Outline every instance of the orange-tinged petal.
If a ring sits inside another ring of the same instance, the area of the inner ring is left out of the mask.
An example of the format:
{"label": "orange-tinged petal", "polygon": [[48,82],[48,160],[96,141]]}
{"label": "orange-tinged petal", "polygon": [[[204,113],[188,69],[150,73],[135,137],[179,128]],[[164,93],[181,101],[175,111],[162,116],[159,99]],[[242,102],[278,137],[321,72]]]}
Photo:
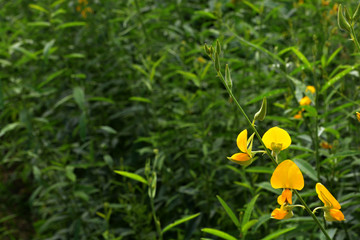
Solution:
{"label": "orange-tinged petal", "polygon": [[320,183],[317,183],[316,186],[316,191],[320,200],[325,204],[325,207],[328,207],[336,209],[341,209],[341,207],[339,203],[328,190],[327,190],[325,186]]}
{"label": "orange-tinged petal", "polygon": [[356,116],[358,121],[360,122],[360,113],[358,112],[356,112]]}
{"label": "orange-tinged petal", "polygon": [[306,96],[302,98],[299,103],[301,106],[310,105],[311,103],[311,99],[307,96]]}
{"label": "orange-tinged petal", "polygon": [[291,218],[293,215],[292,211],[285,210],[281,208],[277,208],[271,213],[271,217],[275,219],[280,220],[284,219]]}
{"label": "orange-tinged petal", "polygon": [[278,127],[275,127],[271,128],[263,135],[262,140],[267,148],[274,150],[272,147],[273,143],[277,144],[281,144],[281,150],[283,150],[289,147],[291,143],[291,139],[290,136],[285,130]]}
{"label": "orange-tinged petal", "polygon": [[284,189],[282,193],[278,198],[277,200],[278,204],[283,205],[286,201],[288,204],[292,204],[292,191],[289,189]]}
{"label": "orange-tinged petal", "polygon": [[247,131],[246,129],[241,132],[240,133],[237,138],[237,145],[240,150],[241,151],[245,153],[249,152],[247,150]]}
{"label": "orange-tinged petal", "polygon": [[340,221],[341,221],[345,220],[345,218],[343,214],[340,210],[332,208],[332,209],[329,210],[329,213],[333,220]]}
{"label": "orange-tinged petal", "polygon": [[292,161],[290,160],[285,160],[279,164],[273,173],[272,177],[271,178],[271,186],[276,189],[281,188],[294,189],[301,190],[304,186],[304,179],[302,174],[300,170],[296,164]]}
{"label": "orange-tinged petal", "polygon": [[235,154],[230,157],[228,157],[228,159],[235,163],[236,163],[242,166],[247,166],[251,164],[252,163],[252,159],[251,158],[248,154],[242,153],[237,153]]}
{"label": "orange-tinged petal", "polygon": [[310,85],[306,87],[306,93],[308,91],[312,93],[313,95],[316,91],[314,86],[310,86]]}

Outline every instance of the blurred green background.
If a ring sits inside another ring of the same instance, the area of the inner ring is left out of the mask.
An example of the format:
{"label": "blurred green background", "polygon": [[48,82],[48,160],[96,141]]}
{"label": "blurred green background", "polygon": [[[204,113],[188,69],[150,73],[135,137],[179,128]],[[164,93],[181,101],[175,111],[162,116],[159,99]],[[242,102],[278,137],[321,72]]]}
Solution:
{"label": "blurred green background", "polygon": [[[249,202],[259,193],[251,214],[252,223],[247,231],[247,239],[262,239],[281,229],[291,229],[277,239],[318,239],[322,236],[306,212],[297,209],[294,217],[285,221],[277,221],[269,218],[271,211],[277,206],[276,199],[279,191],[271,188],[269,181],[274,168],[268,157],[260,155],[250,167],[243,168],[225,159],[237,152],[236,137],[248,125],[217,77],[212,63],[203,50],[204,43],[215,46],[216,38],[222,44],[221,65],[230,64],[234,93],[250,117],[259,110],[263,96],[268,97],[268,114],[265,121],[256,123],[261,135],[271,126],[279,126],[287,130],[292,138],[292,147],[281,153],[280,158],[295,160],[304,173],[305,187],[300,193],[312,208],[322,205],[315,194],[315,182],[322,181],[342,205],[346,222],[326,224],[328,231],[336,239],[358,239],[360,225],[359,124],[354,113],[360,110],[359,91],[359,56],[347,33],[337,28],[336,4],[345,1],[235,0],[185,1],[129,0],[40,0],[36,1],[20,0],[8,1],[0,0],[0,238],[11,239],[157,239],[147,185],[114,173],[116,169],[135,173],[145,178],[145,163],[150,164],[150,172],[158,175],[154,207],[162,228],[185,216],[201,213],[196,217],[164,232],[164,239],[218,239],[201,231],[205,227],[218,229],[240,239],[244,237],[227,215],[216,196],[220,196],[233,210],[241,222]],[[301,120],[293,118],[301,109],[298,104],[307,85],[315,85],[318,90],[318,106],[309,105]],[[321,162],[319,179],[316,171],[314,150],[318,148]],[[287,64],[281,69],[278,62],[260,48],[266,49],[283,60]],[[289,48],[298,49],[311,64],[312,69]],[[346,1],[351,10],[356,8],[357,1]],[[314,136],[315,121],[318,123],[318,136]],[[315,143],[331,144],[331,150]],[[254,149],[261,148],[255,138]]]}

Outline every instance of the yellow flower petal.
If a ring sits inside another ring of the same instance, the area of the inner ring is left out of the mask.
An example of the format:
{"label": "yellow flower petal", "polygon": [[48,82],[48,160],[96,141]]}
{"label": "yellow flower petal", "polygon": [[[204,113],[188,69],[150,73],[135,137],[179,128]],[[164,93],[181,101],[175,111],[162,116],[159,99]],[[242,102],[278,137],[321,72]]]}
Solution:
{"label": "yellow flower petal", "polygon": [[278,198],[277,201],[279,205],[283,205],[286,201],[288,204],[292,204],[292,191],[289,189],[284,189],[282,193]]}
{"label": "yellow flower petal", "polygon": [[237,145],[240,150],[241,151],[245,153],[249,152],[247,150],[247,131],[246,129],[241,132],[240,133],[237,138]]}
{"label": "yellow flower petal", "polygon": [[277,208],[271,213],[271,217],[278,220],[287,219],[292,217],[293,216],[293,212],[288,210],[284,210],[281,206],[281,208]]}
{"label": "yellow flower petal", "polygon": [[341,207],[339,203],[328,190],[327,190],[325,186],[320,183],[317,183],[316,186],[316,191],[320,200],[325,204],[325,207],[328,207],[336,209],[341,209]]}
{"label": "yellow flower petal", "polygon": [[358,112],[356,112],[356,116],[358,121],[360,122],[360,113]]}
{"label": "yellow flower petal", "polygon": [[304,179],[302,174],[300,170],[296,164],[293,161],[289,160],[285,160],[279,164],[273,173],[273,174],[270,181],[271,181],[271,186],[276,189],[281,188],[294,189],[301,190],[304,186]]}
{"label": "yellow flower petal", "polygon": [[268,148],[272,150],[275,150],[271,148],[273,144],[277,145],[281,144],[281,150],[283,150],[289,147],[291,143],[291,139],[289,134],[284,130],[278,127],[274,127],[272,128],[271,128],[263,135],[262,140],[267,148]]}
{"label": "yellow flower petal", "polygon": [[251,158],[248,154],[242,153],[237,153],[235,154],[230,157],[228,157],[228,159],[235,163],[236,163],[243,166],[247,166],[251,164],[252,163],[252,159]]}
{"label": "yellow flower petal", "polygon": [[311,103],[311,99],[307,96],[306,96],[302,98],[299,103],[301,106],[310,105]]}
{"label": "yellow flower petal", "polygon": [[313,95],[316,91],[314,86],[307,86],[306,88],[306,92],[308,92],[308,91],[312,93]]}
{"label": "yellow flower petal", "polygon": [[[329,210],[329,214],[334,222],[334,220],[338,221],[342,221],[346,219],[345,218],[343,214],[340,210],[332,208],[332,209]],[[331,220],[326,219],[329,221]]]}

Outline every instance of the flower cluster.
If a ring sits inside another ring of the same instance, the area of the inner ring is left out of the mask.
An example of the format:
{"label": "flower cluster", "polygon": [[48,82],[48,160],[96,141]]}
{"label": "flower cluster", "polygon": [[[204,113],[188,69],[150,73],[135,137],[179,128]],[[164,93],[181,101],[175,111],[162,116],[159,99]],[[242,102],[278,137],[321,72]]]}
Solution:
{"label": "flower cluster", "polygon": [[93,12],[92,8],[88,7],[87,4],[88,6],[88,1],[86,0],[78,0],[78,4],[76,8],[77,13],[78,12],[81,12],[81,14],[83,18],[87,18],[87,14],[89,13],[93,13]]}
{"label": "flower cluster", "polygon": [[[309,97],[310,96],[305,95],[299,102],[300,106],[306,106],[310,105],[312,101],[311,100]],[[311,95],[309,94],[315,94],[316,91],[314,86],[307,86],[305,92],[305,94]],[[304,110],[305,109],[301,109],[294,117],[296,119],[301,119],[302,117],[302,113]]]}
{"label": "flower cluster", "polygon": [[[272,175],[270,180],[271,186],[275,189],[283,189],[281,195],[277,197],[277,202],[280,206],[271,212],[271,218],[280,220],[290,218],[294,215],[292,210],[296,207],[305,207],[301,205],[293,205],[292,194],[294,190],[302,190],[304,187],[304,178],[300,169],[296,164],[296,163],[290,160],[285,160],[278,164]],[[313,210],[313,214],[319,209],[323,210],[326,221],[341,221],[345,220],[344,214],[340,211],[341,207],[337,200],[333,196],[321,183],[316,183],[316,191],[320,200],[325,204],[324,207],[318,207]],[[274,156],[277,164],[280,151],[284,150],[291,145],[291,138],[287,131],[278,127],[271,128],[263,135],[262,140],[265,146],[272,151],[272,156]],[[249,166],[254,160],[255,154],[260,152],[265,153],[265,151],[252,151],[254,134],[253,134],[248,138],[248,133],[246,129],[241,131],[237,138],[237,145],[240,151],[239,153],[236,153],[227,159],[243,166]]]}

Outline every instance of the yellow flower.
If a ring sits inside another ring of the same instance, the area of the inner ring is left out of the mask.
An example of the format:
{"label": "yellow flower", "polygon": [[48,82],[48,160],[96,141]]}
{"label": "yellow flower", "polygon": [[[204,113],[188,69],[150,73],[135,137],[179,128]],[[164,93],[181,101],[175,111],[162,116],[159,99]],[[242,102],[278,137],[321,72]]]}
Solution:
{"label": "yellow flower", "polygon": [[273,188],[277,189],[282,188],[284,189],[282,193],[277,200],[280,205],[287,203],[292,204],[292,193],[291,189],[295,189],[300,190],[304,187],[304,179],[302,173],[298,167],[293,161],[289,160],[285,160],[279,164],[273,173],[270,181]]}
{"label": "yellow flower", "polygon": [[279,220],[291,218],[293,216],[293,212],[289,209],[285,208],[287,207],[283,205],[279,208],[276,208],[271,214],[271,218],[273,218]]}
{"label": "yellow flower", "polygon": [[311,104],[311,100],[308,96],[304,96],[299,102],[300,105],[303,106],[310,105]]}
{"label": "yellow flower", "polygon": [[[324,215],[326,220],[329,221],[341,221],[345,220],[343,213],[340,211],[341,207],[339,203],[333,196],[326,188],[325,186],[320,183],[316,183],[316,191],[320,200],[324,203],[324,207],[319,207],[324,210]],[[317,208],[312,212],[315,212]]]}
{"label": "yellow flower", "polygon": [[327,143],[329,142],[323,141],[320,143],[320,147],[324,149],[332,149],[333,148],[332,144]]}
{"label": "yellow flower", "polygon": [[295,116],[294,114],[294,119],[301,119],[302,117],[302,111],[299,111]]}
{"label": "yellow flower", "polygon": [[360,122],[360,113],[358,112],[356,112],[356,116],[358,121]]}
{"label": "yellow flower", "polygon": [[262,140],[267,148],[277,153],[289,147],[291,143],[291,139],[288,133],[284,130],[278,127],[275,127],[271,128],[263,135]]}
{"label": "yellow flower", "polygon": [[[302,106],[309,105],[311,104],[311,100],[308,96],[304,96],[299,102],[300,105]],[[309,86],[306,87],[305,93],[308,93],[315,94],[316,91],[314,86],[309,85]]]}
{"label": "yellow flower", "polygon": [[239,149],[242,152],[233,154],[230,158],[229,156],[228,159],[234,162],[243,166],[247,166],[247,165],[251,164],[252,160],[251,150],[249,151],[247,147],[248,145],[247,131],[246,129],[241,132],[240,133],[237,138],[237,145]]}

